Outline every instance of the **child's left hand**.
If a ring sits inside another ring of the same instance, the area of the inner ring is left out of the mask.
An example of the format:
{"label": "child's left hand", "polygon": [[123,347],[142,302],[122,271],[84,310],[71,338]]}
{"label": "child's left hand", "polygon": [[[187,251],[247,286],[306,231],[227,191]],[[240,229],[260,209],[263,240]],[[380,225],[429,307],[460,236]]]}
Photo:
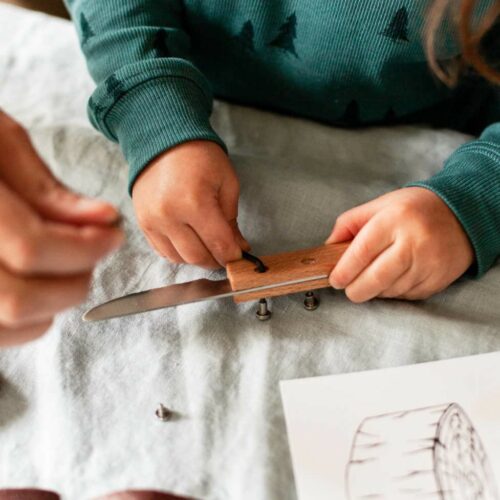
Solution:
{"label": "child's left hand", "polygon": [[417,187],[408,187],[386,194],[374,200],[345,212],[337,220],[332,233],[326,243],[335,243],[354,239],[331,274],[330,283],[335,288],[344,290],[351,301],[358,303],[377,297],[413,300],[424,299],[443,290],[462,275],[474,261],[474,253],[471,243],[457,218],[440,197],[428,189]]}

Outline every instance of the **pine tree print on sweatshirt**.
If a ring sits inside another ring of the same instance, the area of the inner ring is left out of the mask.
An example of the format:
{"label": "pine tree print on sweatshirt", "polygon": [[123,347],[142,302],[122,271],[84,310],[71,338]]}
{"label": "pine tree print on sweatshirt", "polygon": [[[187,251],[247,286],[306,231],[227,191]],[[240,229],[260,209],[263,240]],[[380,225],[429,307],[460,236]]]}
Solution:
{"label": "pine tree print on sweatshirt", "polygon": [[[471,77],[455,90],[446,88],[430,73],[422,45],[422,23],[427,10],[426,2],[413,2],[409,0],[357,1],[354,9],[352,0],[324,1],[311,8],[311,0],[224,0],[108,0],[101,2],[90,0],[66,0],[80,34],[82,47],[97,87],[89,104],[91,122],[110,139],[119,142],[130,167],[130,189],[139,174],[155,156],[180,143],[198,139],[210,140],[226,147],[209,123],[213,95],[247,105],[256,105],[332,124],[351,126],[419,121],[475,133],[481,136],[456,150],[436,175],[412,184],[432,190],[443,199],[461,222],[475,249],[477,261],[476,275],[480,276],[495,262],[500,253],[500,103],[498,91]],[[448,43],[437,56],[441,61],[450,60],[458,55],[457,48]],[[493,57],[498,43],[498,34],[487,42]],[[489,0],[479,0],[481,8],[488,8]]]}
{"label": "pine tree print on sweatshirt", "polygon": [[276,38],[269,43],[269,46],[283,49],[283,50],[292,54],[298,58],[298,55],[295,48],[294,41],[297,36],[297,18],[295,13],[291,14],[279,29],[279,33]]}
{"label": "pine tree print on sweatshirt", "polygon": [[119,99],[125,94],[125,90],[123,84],[115,75],[111,75],[105,82],[108,95],[115,101]]}
{"label": "pine tree print on sweatshirt", "polygon": [[382,33],[385,36],[390,38],[395,41],[401,41],[408,42],[408,13],[406,8],[402,6],[394,15],[390,23]]}
{"label": "pine tree print on sweatshirt", "polygon": [[82,45],[85,45],[88,41],[91,38],[95,35],[88,21],[83,13],[80,16],[81,41]]}
{"label": "pine tree print on sweatshirt", "polygon": [[236,44],[240,46],[244,51],[255,52],[254,41],[254,28],[252,23],[249,19],[243,26],[239,34],[234,37]]}

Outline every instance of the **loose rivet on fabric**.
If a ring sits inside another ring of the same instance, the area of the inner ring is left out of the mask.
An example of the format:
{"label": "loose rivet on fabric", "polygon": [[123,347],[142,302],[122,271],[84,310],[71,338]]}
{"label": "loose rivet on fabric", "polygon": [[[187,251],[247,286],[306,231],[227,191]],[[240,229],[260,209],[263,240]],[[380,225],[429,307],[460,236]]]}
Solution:
{"label": "loose rivet on fabric", "polygon": [[162,404],[160,403],[158,408],[156,409],[155,414],[158,419],[165,422],[166,421],[170,420],[172,416],[172,411],[167,408]]}

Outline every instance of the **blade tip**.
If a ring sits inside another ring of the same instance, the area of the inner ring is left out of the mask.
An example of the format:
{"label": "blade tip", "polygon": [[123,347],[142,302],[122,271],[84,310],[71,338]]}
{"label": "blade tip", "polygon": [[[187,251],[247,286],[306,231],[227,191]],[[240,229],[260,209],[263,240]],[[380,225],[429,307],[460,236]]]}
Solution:
{"label": "blade tip", "polygon": [[90,310],[86,312],[81,316],[82,321],[87,322],[92,322],[93,320],[91,316],[91,314],[92,310]]}

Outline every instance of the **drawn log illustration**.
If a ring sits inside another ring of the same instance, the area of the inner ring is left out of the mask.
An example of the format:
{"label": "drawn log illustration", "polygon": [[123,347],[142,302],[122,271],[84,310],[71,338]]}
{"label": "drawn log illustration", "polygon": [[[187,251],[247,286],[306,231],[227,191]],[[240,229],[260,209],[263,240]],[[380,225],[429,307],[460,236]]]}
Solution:
{"label": "drawn log illustration", "polygon": [[491,466],[481,441],[466,413],[457,403],[442,405],[370,417],[363,420],[357,430],[353,441],[350,458],[346,468],[346,492],[349,500],[399,500],[414,499],[437,500],[500,500]]}

